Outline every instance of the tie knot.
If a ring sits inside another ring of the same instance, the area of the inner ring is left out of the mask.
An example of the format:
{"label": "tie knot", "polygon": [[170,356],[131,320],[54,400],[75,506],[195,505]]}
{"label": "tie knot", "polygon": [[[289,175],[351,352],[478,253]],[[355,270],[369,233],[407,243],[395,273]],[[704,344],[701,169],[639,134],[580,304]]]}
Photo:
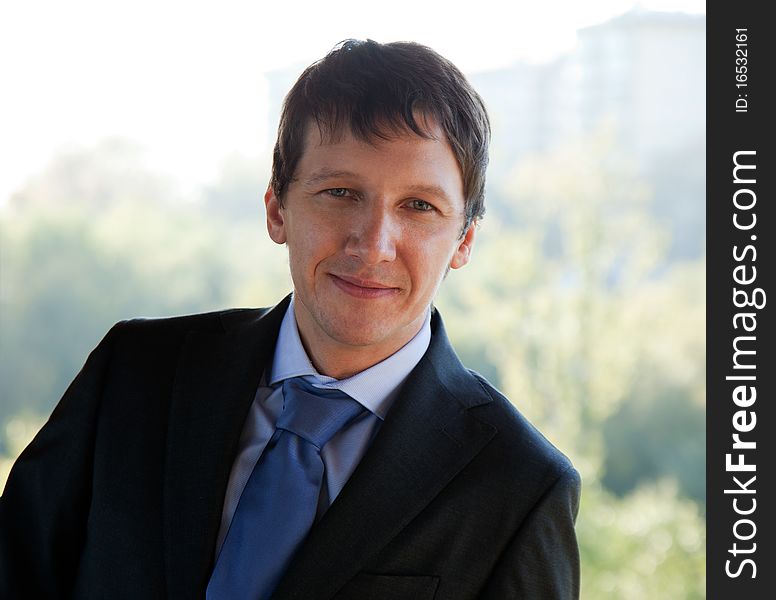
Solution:
{"label": "tie knot", "polygon": [[283,391],[284,407],[276,426],[300,436],[320,449],[342,428],[357,417],[364,409],[360,404],[341,390],[315,387],[299,377],[283,381]]}

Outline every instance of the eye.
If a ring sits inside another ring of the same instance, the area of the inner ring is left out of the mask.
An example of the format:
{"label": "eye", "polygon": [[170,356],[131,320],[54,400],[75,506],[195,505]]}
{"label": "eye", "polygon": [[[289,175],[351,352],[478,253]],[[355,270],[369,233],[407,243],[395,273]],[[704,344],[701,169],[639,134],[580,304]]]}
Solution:
{"label": "eye", "polygon": [[411,208],[420,212],[428,212],[434,210],[434,206],[428,202],[423,200],[416,199],[412,199],[408,204]]}
{"label": "eye", "polygon": [[332,188],[324,191],[331,196],[340,198],[341,197],[346,197],[351,195],[351,191],[347,188]]}

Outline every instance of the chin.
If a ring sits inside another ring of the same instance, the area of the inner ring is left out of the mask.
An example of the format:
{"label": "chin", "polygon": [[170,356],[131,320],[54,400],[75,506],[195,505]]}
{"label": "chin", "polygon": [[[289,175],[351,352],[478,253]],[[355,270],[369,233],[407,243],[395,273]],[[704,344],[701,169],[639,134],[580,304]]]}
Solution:
{"label": "chin", "polygon": [[380,327],[376,327],[374,323],[364,323],[357,320],[348,320],[348,322],[341,322],[336,325],[330,322],[327,333],[331,338],[344,345],[355,346],[369,346],[378,344],[385,340],[389,336],[389,332]]}

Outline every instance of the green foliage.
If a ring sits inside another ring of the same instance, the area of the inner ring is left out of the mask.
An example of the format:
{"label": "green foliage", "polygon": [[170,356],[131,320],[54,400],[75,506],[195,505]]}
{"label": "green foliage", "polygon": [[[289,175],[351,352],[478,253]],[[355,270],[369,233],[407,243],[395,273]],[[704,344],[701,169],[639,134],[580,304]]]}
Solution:
{"label": "green foliage", "polygon": [[196,204],[165,200],[170,184],[143,169],[138,157],[119,144],[110,144],[92,153],[78,153],[61,157],[12,199],[0,214],[0,236],[2,240],[2,292],[0,306],[0,422],[22,410],[48,414],[89,351],[116,320],[140,316],[160,316],[217,309],[229,305],[273,304],[290,290],[284,251],[268,241],[260,226],[258,201],[254,208],[257,218],[252,222],[215,219]]}
{"label": "green foliage", "polygon": [[663,599],[701,600],[705,598],[705,524],[696,504],[678,495],[675,483],[667,480],[645,485],[621,499],[609,494],[593,481],[584,483],[582,502],[577,526],[582,562],[582,574],[581,599],[649,600]]}
{"label": "green foliage", "polygon": [[[667,259],[668,238],[648,208],[650,198],[646,186],[626,163],[614,157],[604,137],[528,160],[515,171],[509,188],[517,214],[507,220],[516,226],[484,225],[469,274],[453,274],[437,303],[446,315],[453,339],[465,356],[480,356],[479,365],[498,373],[495,381],[548,438],[570,456],[583,476],[584,488],[579,533],[582,552],[584,598],[703,598],[704,526],[701,507],[685,497],[704,498],[704,262],[675,263]],[[621,497],[601,486],[602,477]]]}
{"label": "green foliage", "polygon": [[[608,489],[621,496],[632,492],[643,479],[659,479],[669,477],[678,482],[682,494],[705,505],[705,472],[699,466],[705,463],[705,410],[698,403],[686,401],[691,395],[691,389],[670,386],[661,382],[648,391],[637,384],[631,395],[622,405],[618,411],[603,423],[604,448],[618,448],[617,453],[607,452],[604,459],[602,483]],[[652,371],[653,376],[660,374]]]}

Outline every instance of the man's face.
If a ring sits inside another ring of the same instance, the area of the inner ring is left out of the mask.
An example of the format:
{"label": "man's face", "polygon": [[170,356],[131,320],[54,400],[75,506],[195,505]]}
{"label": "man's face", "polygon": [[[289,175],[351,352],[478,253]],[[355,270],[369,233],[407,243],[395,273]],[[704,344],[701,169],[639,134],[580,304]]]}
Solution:
{"label": "man's face", "polygon": [[435,139],[424,139],[410,132],[370,144],[355,139],[348,131],[334,140],[322,139],[317,126],[309,126],[304,151],[281,205],[270,188],[265,195],[269,235],[277,244],[287,243],[295,296],[296,316],[301,335],[314,363],[322,363],[322,353],[358,351],[358,355],[376,363],[399,349],[419,331],[427,311],[449,267],[458,269],[468,262],[474,239],[474,225],[461,237],[464,220],[463,176],[443,132],[435,125],[429,128]]}

